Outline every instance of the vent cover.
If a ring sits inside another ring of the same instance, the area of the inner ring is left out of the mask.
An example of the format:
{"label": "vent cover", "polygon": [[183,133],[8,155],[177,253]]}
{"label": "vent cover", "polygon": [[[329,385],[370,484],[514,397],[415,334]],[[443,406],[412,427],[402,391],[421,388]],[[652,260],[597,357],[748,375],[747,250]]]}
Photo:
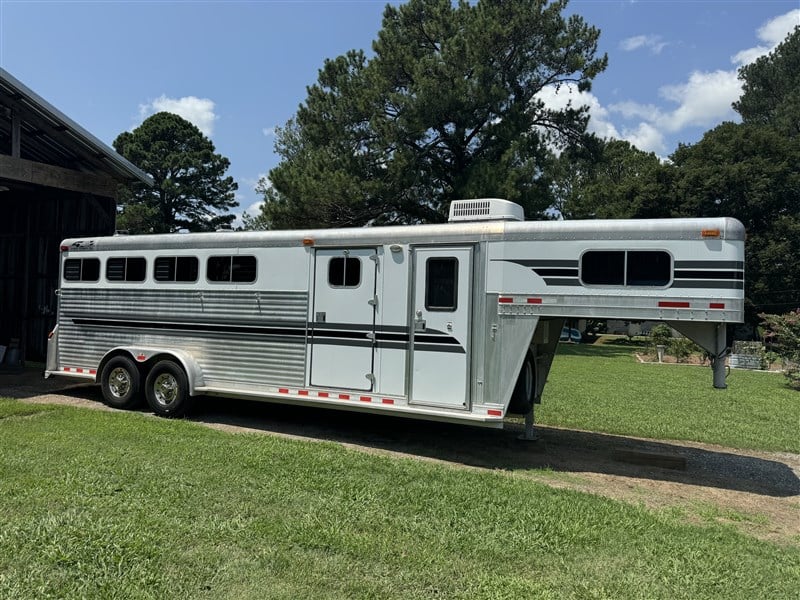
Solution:
{"label": "vent cover", "polygon": [[524,209],[517,204],[503,199],[488,198],[484,199],[454,200],[450,206],[449,222],[481,221],[488,220],[501,220],[524,221]]}

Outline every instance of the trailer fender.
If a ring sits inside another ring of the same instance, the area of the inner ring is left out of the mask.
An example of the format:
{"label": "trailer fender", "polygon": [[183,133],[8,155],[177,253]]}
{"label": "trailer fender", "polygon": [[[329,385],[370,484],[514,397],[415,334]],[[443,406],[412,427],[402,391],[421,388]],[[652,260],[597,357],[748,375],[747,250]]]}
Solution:
{"label": "trailer fender", "polygon": [[171,358],[177,361],[183,368],[187,376],[190,395],[195,395],[195,389],[204,385],[203,373],[200,367],[191,354],[185,351],[172,348],[131,346],[119,346],[110,350],[103,358],[96,372],[101,373],[103,367],[108,360],[114,356],[125,354],[129,355],[136,363],[140,365],[145,373],[158,359]]}

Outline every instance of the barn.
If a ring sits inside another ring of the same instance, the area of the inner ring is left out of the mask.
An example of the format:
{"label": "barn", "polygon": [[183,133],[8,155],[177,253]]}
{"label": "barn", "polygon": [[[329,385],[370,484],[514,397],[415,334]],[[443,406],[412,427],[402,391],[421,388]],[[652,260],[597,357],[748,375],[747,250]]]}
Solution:
{"label": "barn", "polygon": [[135,182],[152,183],[150,177],[39,96],[5,70],[0,68],[0,204],[2,211],[0,222],[0,350],[2,367],[12,368],[28,361],[41,361],[45,358],[47,335],[55,321],[59,263],[59,242],[68,237],[110,235],[114,233],[117,191],[120,185]]}

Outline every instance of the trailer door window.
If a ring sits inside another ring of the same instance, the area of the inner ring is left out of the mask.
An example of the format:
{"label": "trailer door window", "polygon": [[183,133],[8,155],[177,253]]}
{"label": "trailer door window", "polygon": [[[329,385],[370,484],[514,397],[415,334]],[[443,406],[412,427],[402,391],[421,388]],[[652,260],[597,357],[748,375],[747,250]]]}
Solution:
{"label": "trailer door window", "polygon": [[154,277],[156,281],[165,282],[196,282],[198,277],[198,268],[199,262],[197,258],[192,256],[172,256],[170,257],[158,257],[155,259],[154,272]]}
{"label": "trailer door window", "polygon": [[257,265],[255,256],[240,256],[215,256],[209,257],[207,264],[207,279],[212,282],[221,282],[250,283],[256,281]]}
{"label": "trailer door window", "polygon": [[349,257],[334,257],[329,260],[328,275],[328,281],[330,286],[336,288],[355,288],[359,286],[361,281],[361,262],[359,258]]}
{"label": "trailer door window", "polygon": [[668,285],[671,279],[672,263],[671,257],[666,251],[587,251],[581,258],[580,276],[582,283],[589,285],[653,287],[662,287]]}
{"label": "trailer door window", "polygon": [[106,261],[106,280],[111,281],[140,282],[145,280],[146,266],[146,262],[144,258],[138,257],[134,258],[118,257],[110,258]]}
{"label": "trailer door window", "polygon": [[428,258],[426,262],[426,280],[425,309],[433,311],[455,311],[457,307],[457,283],[458,261],[454,256],[444,258]]}
{"label": "trailer door window", "polygon": [[66,259],[64,262],[64,271],[63,276],[65,281],[98,281],[100,273],[100,261],[96,258],[85,258],[81,259]]}

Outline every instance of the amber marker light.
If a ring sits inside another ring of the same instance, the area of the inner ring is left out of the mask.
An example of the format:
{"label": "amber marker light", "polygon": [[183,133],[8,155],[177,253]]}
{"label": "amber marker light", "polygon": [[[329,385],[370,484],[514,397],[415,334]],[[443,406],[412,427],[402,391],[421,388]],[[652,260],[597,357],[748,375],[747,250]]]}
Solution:
{"label": "amber marker light", "polygon": [[311,238],[305,238],[302,240],[302,244],[305,246],[313,246],[314,244],[314,240]]}
{"label": "amber marker light", "polygon": [[704,238],[719,238],[721,234],[719,229],[701,229],[701,236]]}

